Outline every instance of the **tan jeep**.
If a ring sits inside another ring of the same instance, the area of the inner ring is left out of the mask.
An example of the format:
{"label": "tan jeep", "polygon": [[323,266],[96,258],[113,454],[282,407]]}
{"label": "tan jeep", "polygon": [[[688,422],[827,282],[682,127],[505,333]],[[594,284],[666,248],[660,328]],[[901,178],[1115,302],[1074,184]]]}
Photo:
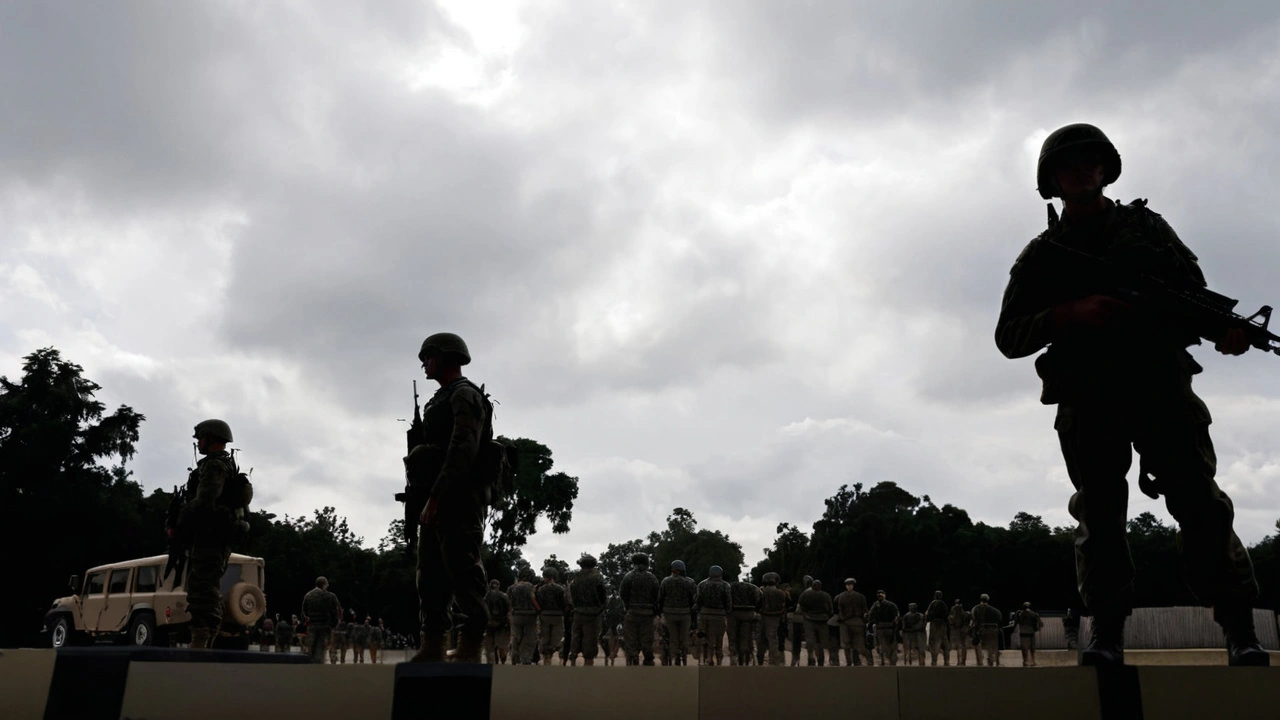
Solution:
{"label": "tan jeep", "polygon": [[[162,580],[167,554],[148,558],[109,564],[88,569],[84,577],[73,576],[69,582],[74,595],[57,599],[46,615],[43,631],[49,632],[51,647],[106,639],[136,645],[163,645],[187,641],[190,616],[187,610],[184,572],[181,585],[175,576]],[[223,621],[215,647],[247,649],[251,630],[265,612],[264,581],[264,561],[260,558],[232,553],[221,583],[224,606]]]}

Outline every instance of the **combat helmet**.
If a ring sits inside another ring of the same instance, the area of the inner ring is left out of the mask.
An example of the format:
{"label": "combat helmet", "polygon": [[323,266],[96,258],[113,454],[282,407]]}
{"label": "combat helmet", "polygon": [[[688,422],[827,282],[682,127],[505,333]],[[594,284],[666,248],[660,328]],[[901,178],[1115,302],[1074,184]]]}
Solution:
{"label": "combat helmet", "polygon": [[531,581],[535,579],[535,573],[531,566],[526,565],[521,567],[520,567],[517,573],[517,578],[520,580]]}
{"label": "combat helmet", "polygon": [[543,568],[541,572],[542,579],[554,580],[559,576],[559,571],[556,567],[548,565]]}
{"label": "combat helmet", "polygon": [[193,438],[198,439],[203,433],[226,442],[233,442],[233,437],[232,432],[229,426],[225,421],[218,419],[207,419],[197,424],[194,429]]}
{"label": "combat helmet", "polygon": [[910,602],[909,604],[908,602],[908,610],[910,611],[914,611],[918,608],[918,604],[914,602]]}
{"label": "combat helmet", "polygon": [[723,574],[723,570],[721,566],[714,565],[709,568],[709,578],[722,578]]}
{"label": "combat helmet", "polygon": [[981,602],[989,602],[990,598],[988,594],[984,593],[982,593],[979,598]]}
{"label": "combat helmet", "polygon": [[810,575],[805,575],[803,579],[803,584],[806,588],[812,585],[814,578]]}
{"label": "combat helmet", "polygon": [[780,575],[775,572],[769,572],[764,574],[762,581],[766,586],[775,585],[780,581]]}
{"label": "combat helmet", "polygon": [[937,600],[941,600],[943,597],[943,593],[939,590],[938,590],[934,592],[934,598]]}
{"label": "combat helmet", "polygon": [[472,360],[467,346],[461,337],[453,333],[434,333],[423,341],[418,357],[422,360],[431,355],[451,356],[460,365],[466,365]]}
{"label": "combat helmet", "polygon": [[1037,188],[1042,198],[1047,199],[1060,196],[1056,179],[1053,175],[1054,161],[1064,153],[1093,145],[1101,152],[1104,171],[1103,185],[1110,185],[1117,180],[1121,172],[1121,160],[1117,149],[1100,129],[1090,124],[1079,123],[1065,126],[1050,133],[1042,145],[1037,166]]}
{"label": "combat helmet", "polygon": [[686,567],[685,563],[681,560],[676,559],[670,564],[670,569],[674,571],[678,571],[683,574],[686,573]]}
{"label": "combat helmet", "polygon": [[584,554],[578,559],[577,564],[584,569],[588,569],[596,567],[597,563],[597,559],[593,556],[589,554]]}

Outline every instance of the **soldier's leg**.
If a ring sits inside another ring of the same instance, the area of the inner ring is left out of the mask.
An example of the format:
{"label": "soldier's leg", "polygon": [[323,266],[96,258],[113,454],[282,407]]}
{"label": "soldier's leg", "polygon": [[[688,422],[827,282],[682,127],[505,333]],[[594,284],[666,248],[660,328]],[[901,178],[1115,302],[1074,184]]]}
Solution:
{"label": "soldier's leg", "polygon": [[499,664],[507,664],[511,643],[511,629],[510,624],[505,624],[495,631],[495,651],[496,649]]}
{"label": "soldier's leg", "polygon": [[[1216,454],[1206,424],[1196,424],[1176,418],[1144,425],[1134,444],[1146,466],[1155,477],[1165,497],[1167,509],[1179,524],[1179,561],[1184,579],[1199,601],[1214,606],[1216,621],[1245,620],[1252,631],[1252,605],[1260,592],[1249,554],[1233,528],[1234,508],[1232,501],[1216,482]],[[1228,617],[1234,612],[1238,618]]]}
{"label": "soldier's leg", "polygon": [[601,614],[592,616],[582,616],[582,641],[581,651],[586,665],[593,665],[599,649],[597,639],[600,633]]}
{"label": "soldier's leg", "polygon": [[729,665],[734,666],[739,664],[738,633],[740,622],[732,611],[726,618],[726,634],[728,642]]}
{"label": "soldier's leg", "polygon": [[925,632],[917,632],[915,642],[916,642],[918,663],[919,666],[925,666],[926,646],[927,642]]}
{"label": "soldier's leg", "polygon": [[430,645],[434,661],[436,643],[440,646],[439,659],[444,658],[445,636],[451,627],[450,607],[453,597],[444,559],[442,542],[436,526],[430,527],[419,527],[416,560],[416,582],[419,598],[419,612],[421,639],[424,649]]}
{"label": "soldier's leg", "polygon": [[655,623],[653,615],[643,615],[638,617],[637,629],[640,646],[640,650],[643,655],[643,665],[650,666],[654,665],[654,649]]}
{"label": "soldier's leg", "polygon": [[950,631],[945,621],[940,632],[943,662],[944,666],[949,666],[951,644],[950,639]]}
{"label": "soldier's leg", "polygon": [[377,644],[371,644],[369,648],[370,658],[370,664],[378,664],[378,649],[379,649]]}
{"label": "soldier's leg", "polygon": [[479,663],[484,634],[489,622],[489,612],[484,600],[487,589],[486,575],[481,560],[481,548],[483,540],[482,515],[477,511],[469,524],[443,524],[439,532],[444,566],[448,574],[449,592],[457,603],[462,614],[466,616],[465,624],[459,629],[459,643],[455,661]]}
{"label": "soldier's leg", "polygon": [[640,640],[639,631],[639,623],[636,615],[629,611],[623,618],[623,650],[628,666],[639,665],[639,644]]}
{"label": "soldier's leg", "polygon": [[311,653],[312,661],[318,664],[323,664],[324,655],[330,640],[332,629],[327,627],[319,627],[309,630],[308,634],[311,645]]}
{"label": "soldier's leg", "polygon": [[867,666],[873,666],[874,664],[872,653],[867,643],[866,630],[865,623],[859,620],[855,620],[852,625],[851,638],[853,645],[854,665],[861,665],[864,658]]}
{"label": "soldier's leg", "polygon": [[497,628],[488,628],[485,634],[484,643],[484,655],[488,664],[497,664],[496,642],[495,633]]}
{"label": "soldier's leg", "polygon": [[681,664],[686,664],[689,652],[689,638],[691,627],[691,616],[687,614],[674,614],[666,616],[672,649],[676,659]]}
{"label": "soldier's leg", "polygon": [[712,616],[708,625],[709,629],[708,642],[711,649],[713,664],[718,666],[721,665],[723,658],[723,652],[726,629],[726,620],[725,616]]}
{"label": "soldier's leg", "polygon": [[191,617],[189,626],[193,632],[193,637],[208,638],[203,642],[194,639],[191,645],[193,649],[208,648],[220,627],[223,615],[223,605],[220,587],[222,577],[226,572],[230,551],[228,547],[212,542],[203,542],[192,545],[188,561],[188,575],[186,583],[188,611]]}
{"label": "soldier's leg", "polygon": [[969,639],[968,634],[965,628],[959,628],[952,631],[953,635],[953,641],[952,643],[956,650],[957,654],[957,666],[965,666],[967,663],[967,659],[969,643]]}
{"label": "soldier's leg", "polygon": [[825,653],[828,665],[836,668],[841,664],[839,659],[841,646],[840,637],[840,630],[838,626],[834,626],[827,624],[824,636],[824,641]]}

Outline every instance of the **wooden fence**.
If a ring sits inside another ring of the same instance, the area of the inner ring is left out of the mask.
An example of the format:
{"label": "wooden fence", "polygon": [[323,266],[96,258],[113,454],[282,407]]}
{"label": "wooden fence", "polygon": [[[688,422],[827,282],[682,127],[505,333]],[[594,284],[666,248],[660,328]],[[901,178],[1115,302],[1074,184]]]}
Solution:
{"label": "wooden fence", "polygon": [[[1200,607],[1136,608],[1126,623],[1124,643],[1127,648],[1146,649],[1222,648],[1225,644],[1221,628],[1213,619],[1211,609]],[[1280,651],[1280,633],[1277,628],[1277,615],[1270,610],[1254,609],[1254,616],[1257,633],[1263,647],[1272,651]],[[1061,617],[1043,618],[1044,626],[1036,638],[1038,649],[1067,649]],[[1082,645],[1088,641],[1092,618],[1082,617],[1080,623],[1079,638]],[[1012,636],[1012,648],[1020,647],[1016,630]]]}

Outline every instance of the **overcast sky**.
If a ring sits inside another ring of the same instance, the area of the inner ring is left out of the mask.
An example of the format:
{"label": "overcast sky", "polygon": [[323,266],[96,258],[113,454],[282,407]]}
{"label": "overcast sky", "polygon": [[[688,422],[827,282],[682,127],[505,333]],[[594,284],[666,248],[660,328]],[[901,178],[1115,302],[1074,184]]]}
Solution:
{"label": "overcast sky", "polygon": [[[571,557],[656,530],[676,505],[740,542],[754,563],[781,521],[809,528],[841,483],[891,481],[1000,526],[1022,509],[1064,526],[1070,487],[1030,360],[1005,361],[991,339],[1010,263],[1046,221],[1035,187],[1035,156],[1048,131],[1073,121],[1099,124],[1118,146],[1125,169],[1111,197],[1146,197],[1199,256],[1211,286],[1252,310],[1279,301],[1276,199],[1280,194],[1280,4],[1076,2],[1069,14],[1046,2],[827,2],[159,2],[153,2],[0,4],[0,373],[17,379],[23,355],[52,344],[104,387],[100,399],[145,413],[134,476],[147,489],[180,483],[191,461],[191,426],[210,415],[230,421],[262,509],[294,516],[333,504],[372,545],[399,514],[404,430],[421,339],[437,330],[461,333],[475,357],[466,374],[493,392],[498,433],[535,438],[552,448],[557,468],[581,478],[571,534],[536,534],[525,555]],[[1197,386],[1213,412],[1221,482],[1236,502],[1238,532],[1251,544],[1273,531],[1280,505],[1280,358],[1258,352],[1227,359],[1202,346]],[[1134,489],[1129,513],[1168,513]]]}

